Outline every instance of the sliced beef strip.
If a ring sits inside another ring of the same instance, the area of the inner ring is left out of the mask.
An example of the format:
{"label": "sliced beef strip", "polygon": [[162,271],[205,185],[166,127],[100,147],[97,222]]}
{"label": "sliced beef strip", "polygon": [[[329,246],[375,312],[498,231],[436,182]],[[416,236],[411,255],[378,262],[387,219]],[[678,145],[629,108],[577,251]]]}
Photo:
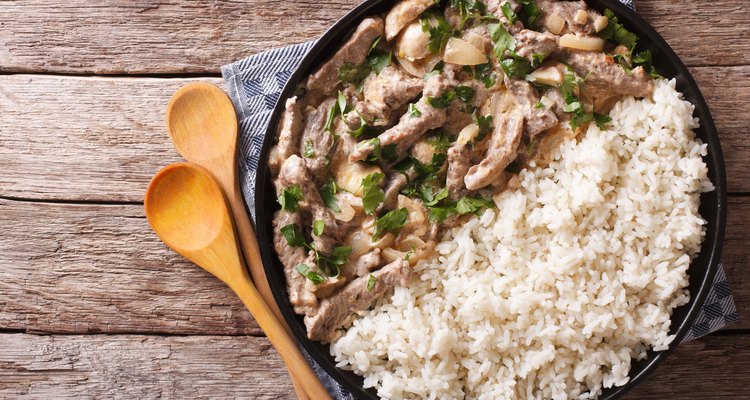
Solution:
{"label": "sliced beef strip", "polygon": [[521,57],[525,58],[531,62],[535,54],[543,54],[547,57],[557,57],[565,53],[559,46],[559,37],[550,33],[543,33],[532,30],[524,29],[513,36],[516,42],[516,54]]}
{"label": "sliced beef strip", "polygon": [[424,85],[424,81],[406,74],[393,63],[376,75],[372,74],[365,80],[363,88],[364,100],[358,103],[355,108],[360,115],[373,126],[380,126],[387,125],[390,121],[391,112],[397,109],[422,92]]}
{"label": "sliced beef strip", "polygon": [[355,276],[362,277],[367,276],[371,271],[375,269],[380,265],[381,259],[381,249],[377,248],[363,254],[357,258],[354,264],[354,270],[353,272]]}
{"label": "sliced beef strip", "polygon": [[[414,117],[408,113],[402,115],[398,123],[378,136],[381,148],[392,144],[396,144],[397,161],[402,160],[405,156],[408,149],[415,143],[430,129],[441,127],[446,121],[446,110],[435,108],[428,104],[427,98],[439,96],[446,90],[453,89],[457,83],[452,77],[442,74],[430,77],[425,85],[423,96],[415,105],[422,115]],[[354,162],[366,159],[375,149],[374,144],[364,143],[356,147],[349,156],[349,161]]]}
{"label": "sliced beef strip", "polygon": [[336,221],[330,211],[325,206],[315,183],[311,178],[309,173],[302,159],[298,155],[293,155],[285,161],[282,165],[279,177],[279,184],[283,187],[294,185],[299,185],[303,194],[303,199],[299,205],[301,211],[309,213],[311,221],[322,220],[325,224],[323,234],[319,236],[315,235],[312,236],[314,245],[317,250],[329,255],[339,241],[340,235]]}
{"label": "sliced beef strip", "polygon": [[539,0],[536,2],[542,13],[538,20],[543,21],[547,16],[555,14],[565,21],[565,27],[561,33],[577,33],[581,34],[592,35],[596,33],[595,22],[597,18],[601,18],[601,15],[595,10],[589,8],[583,0],[579,1],[540,0]]}
{"label": "sliced beef strip", "polygon": [[371,17],[363,20],[347,42],[343,44],[337,53],[308,78],[307,85],[308,91],[317,92],[325,96],[329,96],[335,92],[338,86],[339,80],[338,75],[339,69],[344,63],[359,64],[364,62],[372,42],[384,33],[384,23],[382,19],[378,17]]}
{"label": "sliced beef strip", "polygon": [[269,157],[269,166],[273,172],[273,176],[277,175],[282,163],[293,154],[299,154],[300,150],[300,137],[303,125],[303,117],[300,109],[297,103],[297,96],[287,99],[285,105],[285,109],[278,132],[277,145],[272,149],[272,153]]}
{"label": "sliced beef strip", "polygon": [[397,260],[370,274],[376,279],[373,286],[369,291],[367,285],[371,275],[364,276],[354,280],[328,298],[321,301],[320,306],[315,314],[306,316],[304,322],[307,329],[309,339],[319,341],[328,342],[335,339],[337,329],[342,327],[351,317],[353,313],[366,309],[372,305],[376,300],[383,296],[388,289],[395,286],[405,286],[414,274],[406,260]]}
{"label": "sliced beef strip", "polygon": [[435,4],[433,0],[403,0],[390,9],[385,19],[385,28],[386,40],[390,41],[396,37],[401,30],[417,18],[430,7]]}
{"label": "sliced beef strip", "polygon": [[317,309],[318,303],[316,296],[306,285],[306,278],[299,273],[296,269],[297,265],[302,264],[315,265],[314,260],[311,260],[305,249],[301,247],[293,247],[289,245],[281,232],[281,228],[290,224],[296,224],[301,225],[301,218],[298,212],[292,213],[283,210],[277,212],[273,220],[274,243],[275,249],[284,267],[284,273],[287,280],[289,299],[297,314],[311,315]]}
{"label": "sliced beef strip", "polygon": [[315,108],[307,112],[305,125],[301,140],[298,148],[305,149],[311,144],[314,153],[310,156],[305,156],[304,161],[313,178],[318,185],[322,185],[328,176],[328,161],[327,156],[331,149],[334,143],[334,138],[332,134],[324,129],[328,114],[331,108],[335,103],[335,99],[328,99]]}
{"label": "sliced beef strip", "polygon": [[469,144],[461,143],[457,141],[448,149],[447,158],[448,167],[447,172],[446,183],[449,193],[449,198],[454,201],[459,199],[467,193],[464,179],[472,165],[471,158],[471,150]]}
{"label": "sliced beef strip", "polygon": [[592,86],[621,95],[631,95],[637,97],[650,97],[653,92],[654,84],[645,70],[641,67],[635,67],[628,75],[624,69],[609,56],[604,53],[575,51],[569,53],[565,60],[574,70],[578,75],[585,78],[584,88],[588,86]]}
{"label": "sliced beef strip", "polygon": [[538,134],[556,125],[558,120],[554,113],[549,108],[537,108],[536,106],[541,98],[531,84],[524,80],[516,79],[509,79],[507,76],[504,81],[509,92],[513,97],[517,108],[522,111],[525,122],[525,129],[527,136],[531,139]]}
{"label": "sliced beef strip", "polygon": [[476,190],[484,187],[490,184],[499,177],[506,167],[515,159],[517,152],[523,133],[524,118],[520,111],[514,110],[506,114],[503,114],[499,121],[496,123],[485,158],[480,163],[469,168],[464,180],[467,189],[472,190]]}
{"label": "sliced beef strip", "polygon": [[384,191],[385,195],[384,201],[382,204],[383,209],[391,210],[396,208],[399,193],[408,183],[407,177],[403,174],[397,171],[391,171],[388,176]]}

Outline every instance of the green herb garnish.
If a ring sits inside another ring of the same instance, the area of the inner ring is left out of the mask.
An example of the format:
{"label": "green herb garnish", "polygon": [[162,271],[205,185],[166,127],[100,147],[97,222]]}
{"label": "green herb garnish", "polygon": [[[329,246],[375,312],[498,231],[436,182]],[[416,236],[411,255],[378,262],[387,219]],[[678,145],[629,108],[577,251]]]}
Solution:
{"label": "green herb garnish", "polygon": [[427,97],[427,103],[433,107],[437,109],[444,109],[449,107],[451,102],[456,98],[456,92],[451,90],[445,90],[440,96],[436,97]]}
{"label": "green herb garnish", "polygon": [[501,5],[501,9],[502,13],[508,20],[509,25],[513,25],[517,18],[517,17],[511,6],[509,2],[506,2]]}
{"label": "green herb garnish", "polygon": [[289,245],[295,247],[302,247],[306,245],[306,241],[302,231],[297,224],[288,224],[281,228],[280,230]]}
{"label": "green herb garnish", "polygon": [[322,235],[324,231],[325,225],[324,221],[320,220],[315,220],[312,225],[312,230],[313,234],[317,236],[321,236]]}
{"label": "green herb garnish", "polygon": [[303,148],[303,153],[304,157],[309,158],[313,157],[315,155],[315,151],[314,146],[311,140],[310,139],[306,139]]}
{"label": "green herb garnish", "polygon": [[335,212],[340,212],[341,210],[338,204],[336,194],[338,190],[336,183],[333,179],[329,179],[326,183],[322,185],[319,191],[324,204]]}
{"label": "green herb garnish", "polygon": [[311,270],[309,266],[305,264],[298,264],[295,269],[303,276],[309,280],[314,284],[317,285],[325,281],[327,279],[316,272]]}
{"label": "green herb garnish", "polygon": [[408,108],[407,113],[413,118],[419,117],[422,116],[422,115],[421,111],[417,108],[416,104],[412,103],[408,105]]}
{"label": "green herb garnish", "polygon": [[369,75],[371,71],[371,67],[367,65],[363,64],[357,64],[345,63],[339,68],[338,75],[339,79],[343,84],[347,84],[360,85],[365,78]]}
{"label": "green herb garnish", "polygon": [[385,197],[383,190],[380,188],[379,184],[385,176],[381,173],[373,173],[366,176],[362,181],[363,195],[362,200],[365,213],[369,215],[373,214],[376,208],[384,201]]}
{"label": "green herb garnish", "polygon": [[623,25],[619,23],[618,19],[610,9],[606,9],[604,14],[608,19],[608,24],[599,34],[600,37],[607,40],[611,40],[619,44],[625,45],[631,52],[635,47],[639,38],[635,34],[626,29]]}
{"label": "green herb garnish", "polygon": [[466,103],[470,103],[474,97],[476,91],[472,87],[466,86],[456,86],[454,90],[456,97],[465,102]]}
{"label": "green herb garnish", "polygon": [[458,200],[456,204],[456,212],[462,215],[472,213],[479,215],[481,211],[485,208],[493,208],[495,204],[492,199],[486,199],[479,197],[475,198],[466,196]]}
{"label": "green herb garnish", "polygon": [[298,202],[303,199],[303,194],[299,185],[293,185],[283,189],[277,200],[281,206],[282,210],[293,212],[298,211]]}
{"label": "green herb garnish", "polygon": [[491,24],[487,26],[491,38],[494,44],[494,53],[497,59],[500,60],[504,59],[506,50],[515,50],[515,40],[513,37],[501,24],[497,23],[498,24]]}
{"label": "green herb garnish", "polygon": [[366,284],[366,287],[368,291],[372,291],[374,287],[378,280],[373,274],[370,274]]}
{"label": "green herb garnish", "polygon": [[396,231],[400,229],[408,223],[409,219],[409,214],[407,208],[401,208],[401,209],[389,211],[379,218],[377,219],[375,231],[372,238],[373,241],[378,240],[384,233]]}
{"label": "green herb garnish", "polygon": [[432,53],[439,53],[444,47],[448,40],[453,34],[453,29],[443,15],[435,10],[431,10],[424,13],[422,18],[420,18],[421,29],[429,35],[428,50]]}
{"label": "green herb garnish", "polygon": [[501,66],[503,70],[507,76],[512,77],[523,79],[527,76],[532,69],[531,65],[528,60],[520,58],[508,58],[501,61]]}

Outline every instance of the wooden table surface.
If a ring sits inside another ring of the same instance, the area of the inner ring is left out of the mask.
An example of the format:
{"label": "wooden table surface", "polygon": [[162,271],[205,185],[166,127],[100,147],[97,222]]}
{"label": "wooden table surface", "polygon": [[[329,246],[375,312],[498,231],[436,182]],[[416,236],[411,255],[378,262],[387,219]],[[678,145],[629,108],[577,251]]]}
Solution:
{"label": "wooden table surface", "polygon": [[[315,38],[358,1],[324,0],[290,2],[271,0],[224,1],[134,0],[13,0],[0,2],[0,398],[195,398],[200,397],[278,399],[293,398],[291,386],[279,359],[253,319],[227,288],[165,247],[150,230],[141,206],[148,179],[162,166],[179,160],[165,132],[164,113],[169,96],[180,86],[195,79],[221,84],[218,66],[263,50]],[[746,121],[750,107],[750,13],[745,0],[685,1],[679,0],[637,0],[639,11],[666,39],[691,69],[712,110],[725,153],[730,195],[727,233],[723,259],[742,321],[680,348],[645,382],[626,396],[630,399],[663,399],[750,398],[750,245],[750,175],[746,172],[750,143]]]}

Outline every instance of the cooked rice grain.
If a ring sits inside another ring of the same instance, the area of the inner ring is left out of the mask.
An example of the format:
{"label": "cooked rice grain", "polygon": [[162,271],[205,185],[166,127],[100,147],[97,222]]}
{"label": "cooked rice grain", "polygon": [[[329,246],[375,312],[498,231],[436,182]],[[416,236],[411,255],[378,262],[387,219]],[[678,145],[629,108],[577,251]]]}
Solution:
{"label": "cooked rice grain", "polygon": [[340,367],[365,376],[365,387],[375,387],[383,399],[419,398],[428,399],[558,399],[598,397],[602,389],[627,383],[631,360],[644,358],[648,349],[665,350],[674,338],[668,334],[672,309],[689,302],[687,270],[705,234],[705,222],[698,213],[699,192],[713,190],[703,160],[707,149],[693,133],[698,121],[692,117],[693,107],[674,89],[674,81],[659,81],[652,100],[623,99],[612,111],[612,130],[602,131],[592,124],[581,140],[564,142],[550,166],[521,171],[519,189],[506,191],[494,198],[498,207],[446,233],[437,247],[439,257],[416,267],[419,277],[409,288],[398,288],[370,311],[365,311],[330,348]]}

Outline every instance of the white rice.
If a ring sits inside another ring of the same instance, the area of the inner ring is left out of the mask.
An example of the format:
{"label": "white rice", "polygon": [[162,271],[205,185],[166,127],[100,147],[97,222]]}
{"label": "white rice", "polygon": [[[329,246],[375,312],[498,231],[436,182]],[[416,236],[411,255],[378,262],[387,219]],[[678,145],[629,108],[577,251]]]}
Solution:
{"label": "white rice", "polygon": [[527,399],[597,398],[602,389],[627,383],[631,360],[644,358],[648,348],[664,351],[675,337],[668,335],[672,309],[689,301],[687,269],[705,234],[704,221],[698,213],[699,193],[712,190],[703,158],[707,149],[691,131],[699,124],[692,118],[693,106],[674,89],[674,81],[658,81],[652,100],[624,99],[612,110],[612,130],[602,131],[592,125],[579,141],[566,141],[547,168],[530,168],[520,173],[520,188],[503,192],[494,199],[498,207],[446,233],[437,247],[438,258],[415,266],[419,278],[407,288],[399,288],[358,319],[330,348],[340,367],[364,376],[366,387],[375,387],[382,399]]}

